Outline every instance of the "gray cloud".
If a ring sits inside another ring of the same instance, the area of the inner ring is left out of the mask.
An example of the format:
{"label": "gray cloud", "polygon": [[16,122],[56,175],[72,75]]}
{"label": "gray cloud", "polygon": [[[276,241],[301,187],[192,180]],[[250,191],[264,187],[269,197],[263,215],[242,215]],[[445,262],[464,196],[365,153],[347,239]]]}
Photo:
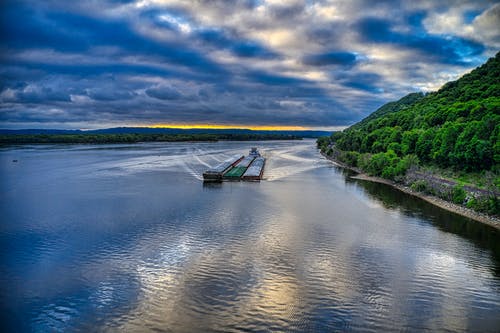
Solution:
{"label": "gray cloud", "polygon": [[350,66],[355,64],[356,60],[356,54],[348,52],[343,52],[337,51],[339,52],[330,52],[311,55],[308,55],[303,58],[303,63],[307,65],[316,66],[339,65]]}
{"label": "gray cloud", "polygon": [[376,2],[365,0],[339,1],[255,1],[249,0],[235,1],[228,5],[226,1],[171,1],[167,6],[161,1],[91,1],[70,3],[52,0],[42,3],[35,1],[4,1],[0,15],[0,31],[3,37],[0,43],[0,119],[5,126],[16,127],[36,124],[61,127],[151,124],[156,123],[203,123],[323,126],[346,126],[362,118],[385,102],[413,91],[433,89],[478,65],[496,52],[500,42],[498,28],[500,6],[493,1],[392,1]]}
{"label": "gray cloud", "polygon": [[145,91],[148,96],[162,100],[176,100],[181,98],[182,97],[181,93],[174,89],[169,87],[163,86],[157,86],[159,87],[154,87],[150,88]]}

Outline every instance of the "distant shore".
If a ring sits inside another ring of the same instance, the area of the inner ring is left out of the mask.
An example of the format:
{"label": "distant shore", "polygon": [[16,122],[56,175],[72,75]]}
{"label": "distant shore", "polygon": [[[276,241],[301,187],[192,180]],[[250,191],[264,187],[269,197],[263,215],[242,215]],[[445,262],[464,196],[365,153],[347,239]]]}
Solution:
{"label": "distant shore", "polygon": [[207,134],[203,133],[185,134],[140,133],[131,133],[113,134],[107,133],[105,134],[6,134],[0,135],[0,145],[39,144],[121,144],[147,142],[205,142],[228,141],[250,141],[273,140],[302,140],[301,136],[286,134],[275,134],[271,133],[267,134],[257,133],[229,133]]}
{"label": "distant shore", "polygon": [[390,186],[410,195],[414,196],[441,208],[476,221],[493,227],[500,230],[500,219],[495,217],[480,213],[468,208],[449,202],[437,197],[417,192],[408,187],[390,180],[378,177],[373,177],[363,173],[360,169],[348,166],[322,153],[321,153],[324,157],[338,166],[356,172],[356,176],[351,176],[351,178],[385,184]]}

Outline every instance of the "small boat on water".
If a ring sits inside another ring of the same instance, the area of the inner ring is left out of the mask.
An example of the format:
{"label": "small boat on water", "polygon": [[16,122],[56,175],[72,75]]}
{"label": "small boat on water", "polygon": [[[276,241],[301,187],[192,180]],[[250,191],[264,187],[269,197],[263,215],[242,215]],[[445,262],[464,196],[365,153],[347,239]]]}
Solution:
{"label": "small boat on water", "polygon": [[261,156],[256,147],[252,147],[249,153],[249,156],[258,157],[260,157]]}
{"label": "small boat on water", "polygon": [[252,147],[247,157],[242,156],[244,155],[236,155],[228,159],[216,166],[208,170],[203,173],[203,178],[205,182],[219,182],[224,180],[237,181],[243,180],[248,181],[258,181],[262,179],[265,161],[265,157],[264,159],[256,148]]}

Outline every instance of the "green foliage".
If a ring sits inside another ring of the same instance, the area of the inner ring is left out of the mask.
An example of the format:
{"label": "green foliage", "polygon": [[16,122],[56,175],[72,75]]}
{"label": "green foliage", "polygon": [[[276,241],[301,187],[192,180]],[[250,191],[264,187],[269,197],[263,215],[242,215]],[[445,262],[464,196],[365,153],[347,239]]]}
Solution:
{"label": "green foliage", "polygon": [[330,142],[329,138],[327,137],[319,137],[316,142],[317,144],[317,148],[323,151],[327,148]]}
{"label": "green foliage", "polygon": [[360,154],[358,158],[358,167],[363,170],[366,170],[372,156],[368,153],[364,154]]}
{"label": "green foliage", "polygon": [[429,188],[427,182],[424,180],[417,180],[410,186],[412,190],[419,192],[423,192],[423,193],[427,192]]}
{"label": "green foliage", "polygon": [[483,197],[479,198],[473,198],[467,202],[467,207],[475,210],[480,212],[487,213],[487,214],[499,216],[500,214],[500,200],[496,197]]}
{"label": "green foliage", "polygon": [[396,175],[396,167],[400,161],[400,159],[394,151],[390,150],[384,153],[379,153],[372,155],[366,167],[366,171],[370,174],[376,176],[381,176],[385,178],[393,179]]}
{"label": "green foliage", "polygon": [[467,192],[464,189],[462,185],[458,185],[454,186],[451,193],[452,197],[452,200],[450,200],[454,203],[459,204],[465,203],[464,202],[467,196]]}
{"label": "green foliage", "polygon": [[382,177],[395,180],[399,177],[404,175],[409,168],[418,165],[418,158],[414,155],[407,155],[401,158],[396,154],[394,150],[389,149],[387,152],[372,154],[368,153],[362,154],[353,151],[347,152],[340,152],[339,159],[350,166],[358,167],[365,171],[369,174],[375,176],[382,176]]}
{"label": "green foliage", "polygon": [[358,165],[358,160],[360,155],[358,152],[352,151],[348,151],[350,152],[341,152],[341,153],[338,157],[339,160],[349,166],[353,167],[357,167]]}
{"label": "green foliage", "polygon": [[[398,181],[402,180],[414,166],[419,166],[420,170],[439,170],[437,178],[418,179],[419,171],[413,174],[415,181],[410,185],[413,190],[434,195],[458,204],[466,203],[468,207],[490,214],[499,215],[500,204],[497,193],[500,188],[500,110],[500,52],[486,63],[456,81],[445,84],[439,91],[427,94],[417,93],[408,95],[397,101],[386,104],[358,123],[343,131],[332,134],[326,142],[320,142],[328,148],[334,143],[336,158],[351,166],[356,166],[368,174]],[[462,184],[452,188],[444,182],[439,182],[439,177],[451,177],[443,174],[443,170],[453,175],[458,175],[468,187],[472,184],[482,188],[484,193],[476,197],[470,197]]]}
{"label": "green foliage", "polygon": [[385,154],[392,150],[400,158],[413,153],[424,164],[473,172],[488,170],[498,171],[500,162],[500,52],[486,63],[456,81],[445,84],[439,91],[425,95],[420,93],[410,94],[397,101],[388,103],[360,122],[341,132],[334,133],[330,138],[339,150],[373,154],[371,163],[368,163],[369,172],[376,175],[382,175],[385,168],[385,175],[390,179],[401,170],[394,170],[393,159]]}

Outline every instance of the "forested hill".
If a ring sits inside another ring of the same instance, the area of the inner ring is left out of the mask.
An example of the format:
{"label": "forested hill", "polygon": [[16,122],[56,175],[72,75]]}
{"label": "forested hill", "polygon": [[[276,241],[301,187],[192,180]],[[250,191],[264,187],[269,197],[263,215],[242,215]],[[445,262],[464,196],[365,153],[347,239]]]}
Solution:
{"label": "forested hill", "polygon": [[[446,83],[439,91],[427,94],[418,93],[410,94],[395,102],[388,103],[360,122],[341,132],[334,133],[331,138],[319,140],[318,144],[324,150],[335,141],[335,147],[344,152],[350,151],[362,154],[366,153],[370,154],[385,153],[387,158],[397,161],[411,155],[414,160],[416,155],[420,164],[477,172],[485,170],[499,171],[500,153],[500,51],[496,56],[456,81]],[[388,179],[404,172],[404,168],[396,170],[396,162],[390,163],[394,168],[385,172]],[[348,157],[350,164],[358,164],[359,155],[355,153]],[[382,175],[384,167],[370,173]],[[370,163],[365,155],[364,162]]]}
{"label": "forested hill", "polygon": [[349,130],[356,129],[360,129],[364,127],[364,125],[385,115],[391,113],[399,111],[405,109],[419,101],[424,97],[424,93],[418,92],[420,93],[411,93],[400,99],[400,100],[387,103],[378,109],[367,117],[361,121],[351,126]]}

